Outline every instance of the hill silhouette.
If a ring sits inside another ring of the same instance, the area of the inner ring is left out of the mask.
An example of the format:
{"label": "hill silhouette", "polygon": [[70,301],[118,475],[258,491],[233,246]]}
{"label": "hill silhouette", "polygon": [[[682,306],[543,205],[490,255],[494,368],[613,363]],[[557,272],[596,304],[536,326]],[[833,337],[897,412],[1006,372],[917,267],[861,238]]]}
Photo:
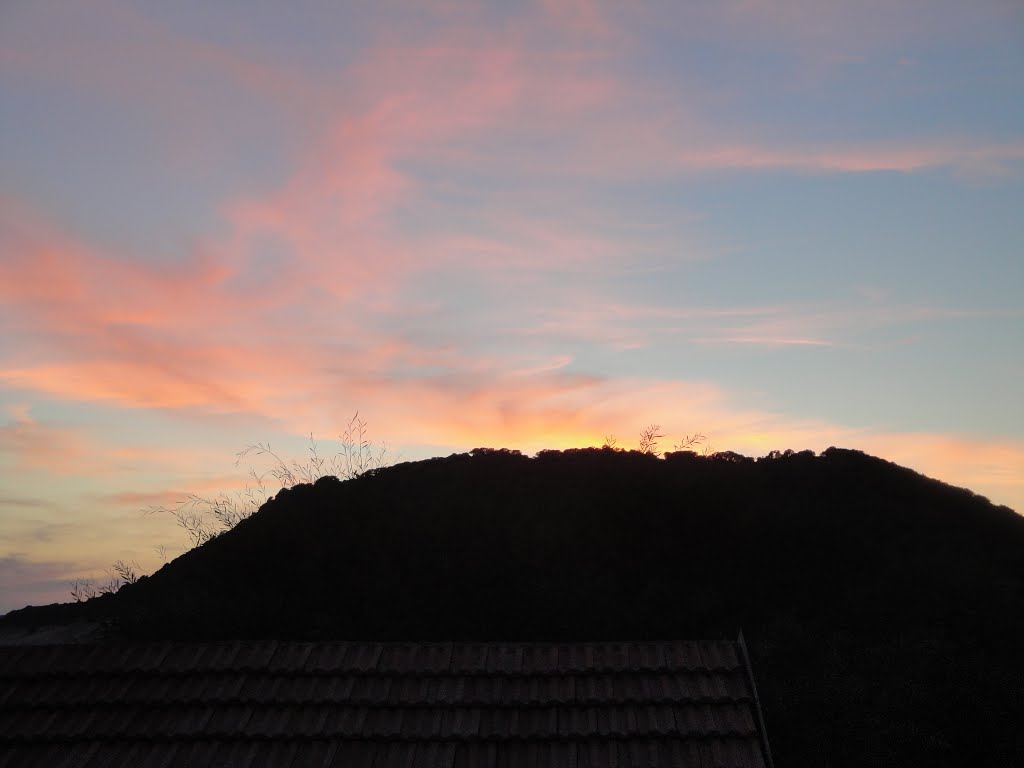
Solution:
{"label": "hill silhouette", "polygon": [[376,470],[344,483],[332,477],[281,491],[251,518],[120,592],[85,604],[23,609],[1,621],[40,623],[102,616],[120,636],[146,638],[340,637],[354,639],[640,639],[733,636],[742,627],[750,645],[774,751],[780,765],[1007,765],[1024,762],[1024,659],[1024,518],[973,494],[859,452],[832,448],[822,454],[785,452],[755,460],[730,453],[704,457],[685,452],[657,456],[607,449],[544,451],[532,459],[513,451],[488,449]]}

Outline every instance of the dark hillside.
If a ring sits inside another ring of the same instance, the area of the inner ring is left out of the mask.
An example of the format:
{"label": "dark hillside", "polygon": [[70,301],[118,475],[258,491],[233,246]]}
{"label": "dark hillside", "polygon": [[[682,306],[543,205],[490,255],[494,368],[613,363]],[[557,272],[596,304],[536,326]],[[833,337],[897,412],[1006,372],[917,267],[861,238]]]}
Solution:
{"label": "dark hillside", "polygon": [[295,637],[496,639],[669,638],[732,635],[742,626],[750,644],[779,765],[1010,765],[1024,760],[1019,724],[1024,718],[1024,520],[1012,511],[876,458],[846,450],[780,455],[756,461],[733,454],[670,454],[664,459],[633,452],[590,449],[543,453],[531,459],[513,452],[485,450],[389,468],[344,484],[332,478],[282,491],[255,516],[104,603],[122,633],[145,637]]}

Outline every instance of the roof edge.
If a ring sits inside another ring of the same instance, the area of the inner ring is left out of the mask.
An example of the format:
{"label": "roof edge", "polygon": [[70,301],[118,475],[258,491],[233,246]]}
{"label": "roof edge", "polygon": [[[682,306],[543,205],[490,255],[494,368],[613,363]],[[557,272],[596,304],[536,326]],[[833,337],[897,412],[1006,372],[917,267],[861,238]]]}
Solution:
{"label": "roof edge", "polygon": [[762,749],[767,768],[774,768],[765,722],[749,655],[742,628],[740,628],[737,640],[753,698],[754,708],[761,740]]}

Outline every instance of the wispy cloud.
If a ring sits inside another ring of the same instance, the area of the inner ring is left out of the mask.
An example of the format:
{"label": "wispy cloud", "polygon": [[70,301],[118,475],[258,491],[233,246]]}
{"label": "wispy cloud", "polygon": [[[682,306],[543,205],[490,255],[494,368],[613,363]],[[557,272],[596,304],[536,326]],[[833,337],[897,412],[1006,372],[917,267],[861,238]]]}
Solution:
{"label": "wispy cloud", "polygon": [[939,321],[967,323],[973,321],[1024,317],[1024,310],[1011,307],[949,307],[895,302],[881,299],[864,300],[856,296],[830,302],[812,301],[731,306],[632,304],[616,301],[617,297],[610,295],[567,307],[537,308],[516,333],[626,349],[652,346],[668,340],[705,345],[808,346],[878,347],[893,345],[894,339],[906,341],[926,326],[933,327]]}
{"label": "wispy cloud", "polygon": [[37,508],[45,508],[51,504],[45,499],[38,497],[30,497],[4,494],[0,494],[0,508],[7,507],[14,507],[34,509]]}
{"label": "wispy cloud", "polygon": [[1020,166],[1024,159],[1024,142],[999,142],[968,144],[953,142],[918,141],[901,147],[898,142],[883,143],[872,146],[804,147],[789,148],[766,145],[713,145],[681,151],[676,157],[680,167],[698,170],[742,170],[769,171],[786,170],[824,173],[835,172],[847,173],[890,172],[909,173],[946,167],[969,174],[1000,175]]}
{"label": "wispy cloud", "polygon": [[807,338],[765,336],[724,336],[717,339],[698,339],[698,342],[766,346],[772,347],[779,346],[833,346],[832,342],[819,339]]}

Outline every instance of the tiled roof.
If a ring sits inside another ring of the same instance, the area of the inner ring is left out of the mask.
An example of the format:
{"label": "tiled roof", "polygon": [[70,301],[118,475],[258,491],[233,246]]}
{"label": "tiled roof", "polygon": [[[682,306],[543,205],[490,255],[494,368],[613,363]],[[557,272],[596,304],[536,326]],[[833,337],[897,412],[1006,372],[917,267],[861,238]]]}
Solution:
{"label": "tiled roof", "polygon": [[0,648],[0,766],[238,766],[426,766],[444,768],[487,766],[653,766],[751,768],[767,765],[756,704],[742,648],[737,642],[412,643],[253,641],[249,642],[13,646]]}

